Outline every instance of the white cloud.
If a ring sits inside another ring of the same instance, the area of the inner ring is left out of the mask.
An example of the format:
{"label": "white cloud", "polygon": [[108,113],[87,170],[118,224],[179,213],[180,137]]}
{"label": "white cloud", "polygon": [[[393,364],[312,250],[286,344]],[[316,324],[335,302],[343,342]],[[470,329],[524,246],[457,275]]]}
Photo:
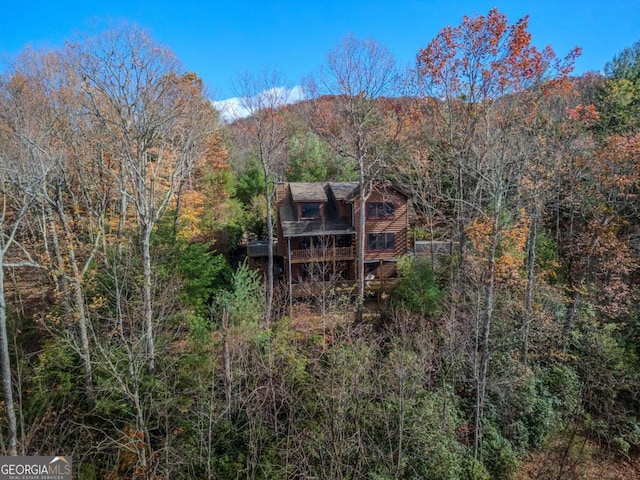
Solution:
{"label": "white cloud", "polygon": [[239,98],[235,97],[217,101],[212,101],[212,105],[219,111],[221,115],[221,119],[226,122],[229,122],[235,119],[243,118],[249,115],[249,113],[246,108],[243,107]]}
{"label": "white cloud", "polygon": [[[262,103],[269,104],[275,104],[279,106],[295,103],[304,99],[304,94],[302,86],[297,85],[289,89],[285,87],[278,87],[262,92],[253,99],[260,101],[261,97],[268,99]],[[241,98],[236,97],[211,102],[212,104],[221,114],[222,121],[229,122],[241,118],[245,118],[251,114],[245,105],[251,102],[243,102]]]}

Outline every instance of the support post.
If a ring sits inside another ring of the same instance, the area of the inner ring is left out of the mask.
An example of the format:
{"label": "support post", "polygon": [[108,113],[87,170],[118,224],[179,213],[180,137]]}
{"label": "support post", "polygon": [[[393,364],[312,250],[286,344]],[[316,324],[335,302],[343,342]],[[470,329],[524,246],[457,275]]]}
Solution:
{"label": "support post", "polygon": [[293,299],[292,290],[292,277],[291,254],[291,238],[287,236],[287,253],[288,275],[289,297],[289,316],[292,312],[292,297]]}

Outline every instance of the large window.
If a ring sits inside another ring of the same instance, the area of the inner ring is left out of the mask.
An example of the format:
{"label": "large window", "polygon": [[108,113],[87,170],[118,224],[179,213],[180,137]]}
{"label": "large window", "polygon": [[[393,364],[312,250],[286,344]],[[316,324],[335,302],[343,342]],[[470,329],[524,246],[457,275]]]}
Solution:
{"label": "large window", "polygon": [[367,218],[372,219],[383,219],[390,218],[394,217],[395,211],[395,207],[393,203],[387,202],[368,202],[367,205]]}
{"label": "large window", "polygon": [[320,219],[320,203],[300,203],[300,219]]}
{"label": "large window", "polygon": [[395,250],[395,233],[370,233],[368,236],[368,248],[370,251]]}

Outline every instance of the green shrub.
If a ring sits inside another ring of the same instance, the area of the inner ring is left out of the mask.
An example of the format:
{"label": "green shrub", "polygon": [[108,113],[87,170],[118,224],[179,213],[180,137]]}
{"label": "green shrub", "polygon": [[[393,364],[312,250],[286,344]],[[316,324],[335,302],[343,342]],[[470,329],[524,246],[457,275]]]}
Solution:
{"label": "green shrub", "polygon": [[510,442],[500,434],[498,430],[492,424],[488,423],[485,427],[484,433],[482,458],[483,462],[493,479],[506,479],[511,477],[515,472],[518,466],[518,460]]}
{"label": "green shrub", "polygon": [[191,243],[176,251],[176,268],[182,279],[181,295],[183,303],[193,307],[198,314],[206,316],[208,312],[211,300],[216,291],[228,288],[231,283],[232,271],[225,258],[220,254],[213,253],[207,244]]}
{"label": "green shrub", "polygon": [[409,257],[403,257],[398,263],[398,271],[400,278],[393,293],[393,298],[405,308],[412,312],[417,313],[425,317],[436,313],[442,293],[436,281],[433,269],[430,263],[424,259],[412,259]]}

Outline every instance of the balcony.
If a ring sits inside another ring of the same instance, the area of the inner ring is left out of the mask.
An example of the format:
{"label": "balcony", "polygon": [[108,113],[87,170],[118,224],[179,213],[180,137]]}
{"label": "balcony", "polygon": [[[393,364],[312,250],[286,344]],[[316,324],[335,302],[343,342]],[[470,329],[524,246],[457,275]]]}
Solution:
{"label": "balcony", "polygon": [[321,262],[331,261],[354,260],[356,259],[355,246],[345,247],[333,247],[312,247],[305,249],[291,250],[291,263],[298,263]]}

